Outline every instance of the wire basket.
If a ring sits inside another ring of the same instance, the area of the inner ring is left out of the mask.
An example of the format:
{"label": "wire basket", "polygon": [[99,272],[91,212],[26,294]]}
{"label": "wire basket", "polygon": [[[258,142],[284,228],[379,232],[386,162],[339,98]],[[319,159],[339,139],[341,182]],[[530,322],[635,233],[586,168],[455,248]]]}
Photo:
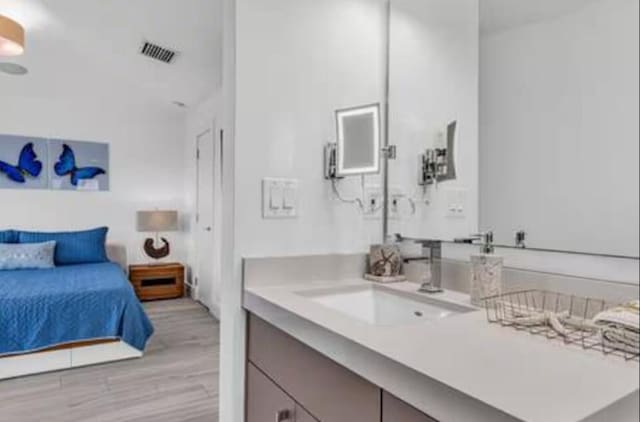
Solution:
{"label": "wire basket", "polygon": [[[596,324],[592,321],[599,313],[617,306],[618,304],[599,299],[586,298],[539,290],[529,290],[502,294],[482,299],[489,322],[527,332],[533,335],[544,336],[551,340],[562,341],[568,345],[574,345],[587,350],[599,351],[607,355],[614,355],[629,360],[639,361],[638,347],[618,346],[607,340],[603,331],[605,327]],[[624,338],[626,344],[635,344],[637,337]]]}

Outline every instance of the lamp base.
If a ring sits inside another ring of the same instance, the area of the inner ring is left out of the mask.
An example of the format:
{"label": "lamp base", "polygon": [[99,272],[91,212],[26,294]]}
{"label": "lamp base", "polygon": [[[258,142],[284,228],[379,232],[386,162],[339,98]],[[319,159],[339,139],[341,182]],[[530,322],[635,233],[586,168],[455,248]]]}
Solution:
{"label": "lamp base", "polygon": [[166,238],[161,238],[163,246],[159,248],[154,247],[156,242],[151,238],[147,238],[144,244],[144,250],[148,257],[158,260],[165,258],[169,256],[171,251],[170,244]]}

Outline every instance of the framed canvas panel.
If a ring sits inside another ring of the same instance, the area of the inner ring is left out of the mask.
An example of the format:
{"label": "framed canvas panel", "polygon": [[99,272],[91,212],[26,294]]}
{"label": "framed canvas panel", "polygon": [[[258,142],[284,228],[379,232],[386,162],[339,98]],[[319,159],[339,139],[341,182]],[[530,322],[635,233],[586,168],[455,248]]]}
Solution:
{"label": "framed canvas panel", "polygon": [[50,169],[50,189],[55,190],[94,191],[110,191],[109,144],[53,139],[49,141]]}
{"label": "framed canvas panel", "polygon": [[0,189],[47,189],[48,185],[48,168],[49,164],[48,153],[48,144],[47,140],[42,138],[7,135],[0,135]]}

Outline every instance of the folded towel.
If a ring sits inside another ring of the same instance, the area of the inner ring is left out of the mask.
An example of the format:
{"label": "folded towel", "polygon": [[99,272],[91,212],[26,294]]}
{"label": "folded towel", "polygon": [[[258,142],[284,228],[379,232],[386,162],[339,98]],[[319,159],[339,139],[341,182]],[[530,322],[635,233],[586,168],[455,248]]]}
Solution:
{"label": "folded towel", "polygon": [[626,304],[603,312],[597,315],[594,319],[594,323],[601,325],[613,325],[625,328],[636,332],[640,331],[640,301],[634,301]]}
{"label": "folded towel", "polygon": [[622,329],[614,327],[608,327],[603,329],[601,333],[604,345],[609,348],[611,348],[636,355],[640,354],[640,334],[634,332],[630,330]]}
{"label": "folded towel", "polygon": [[593,321],[600,329],[603,343],[607,347],[636,355],[640,354],[640,301],[634,301],[626,304],[603,312],[597,315]]}

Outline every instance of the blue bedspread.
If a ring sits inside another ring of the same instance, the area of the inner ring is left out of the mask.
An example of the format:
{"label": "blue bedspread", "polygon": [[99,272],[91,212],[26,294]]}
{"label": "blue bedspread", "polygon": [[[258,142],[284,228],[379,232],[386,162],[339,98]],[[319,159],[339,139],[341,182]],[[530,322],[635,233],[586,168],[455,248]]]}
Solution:
{"label": "blue bedspread", "polygon": [[124,273],[118,265],[110,263],[67,266],[46,270],[0,271],[0,355],[18,354],[45,349],[53,346],[82,341],[104,339],[119,339],[141,351],[145,348],[146,342],[153,333],[153,328]]}

